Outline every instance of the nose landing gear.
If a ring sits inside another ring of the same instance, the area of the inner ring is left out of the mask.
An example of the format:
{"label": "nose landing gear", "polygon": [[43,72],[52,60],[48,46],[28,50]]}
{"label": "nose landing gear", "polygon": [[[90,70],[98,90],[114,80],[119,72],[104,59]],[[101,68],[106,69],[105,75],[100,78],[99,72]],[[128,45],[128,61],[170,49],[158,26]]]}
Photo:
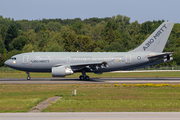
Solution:
{"label": "nose landing gear", "polygon": [[27,73],[27,80],[30,80],[31,78],[29,72],[25,72]]}

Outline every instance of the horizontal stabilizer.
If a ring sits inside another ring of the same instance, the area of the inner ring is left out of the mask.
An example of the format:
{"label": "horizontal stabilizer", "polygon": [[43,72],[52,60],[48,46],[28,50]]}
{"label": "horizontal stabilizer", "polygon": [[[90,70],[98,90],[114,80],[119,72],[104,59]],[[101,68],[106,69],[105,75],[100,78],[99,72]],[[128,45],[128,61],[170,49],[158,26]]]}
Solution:
{"label": "horizontal stabilizer", "polygon": [[165,58],[169,59],[170,57],[171,55],[172,57],[173,52],[166,52],[168,53],[164,53],[156,55],[149,55],[148,58],[149,60],[153,60]]}

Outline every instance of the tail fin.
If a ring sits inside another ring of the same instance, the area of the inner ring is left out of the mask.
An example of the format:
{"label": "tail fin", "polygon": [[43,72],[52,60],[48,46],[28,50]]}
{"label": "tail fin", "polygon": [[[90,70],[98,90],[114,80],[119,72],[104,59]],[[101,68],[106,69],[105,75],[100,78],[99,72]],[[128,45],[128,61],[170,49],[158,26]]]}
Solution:
{"label": "tail fin", "polygon": [[174,24],[173,22],[163,22],[148,38],[138,47],[136,49],[132,50],[132,52],[141,51],[149,51],[158,52],[162,52],[164,48],[170,34]]}

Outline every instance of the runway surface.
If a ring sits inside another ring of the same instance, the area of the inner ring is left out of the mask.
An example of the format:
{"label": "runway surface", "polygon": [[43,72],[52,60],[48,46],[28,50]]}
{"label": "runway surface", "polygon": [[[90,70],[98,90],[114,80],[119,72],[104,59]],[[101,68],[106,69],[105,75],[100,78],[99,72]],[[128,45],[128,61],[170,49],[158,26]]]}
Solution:
{"label": "runway surface", "polygon": [[84,80],[80,80],[77,78],[33,78],[30,80],[26,80],[26,78],[0,78],[0,84],[86,84],[93,84],[116,83],[127,83],[131,84],[142,83],[152,83],[156,84],[161,83],[180,83],[180,78],[92,78],[89,80],[88,81]]}
{"label": "runway surface", "polygon": [[178,120],[180,119],[180,115],[179,112],[76,112],[72,113],[0,113],[0,119],[5,120]]}

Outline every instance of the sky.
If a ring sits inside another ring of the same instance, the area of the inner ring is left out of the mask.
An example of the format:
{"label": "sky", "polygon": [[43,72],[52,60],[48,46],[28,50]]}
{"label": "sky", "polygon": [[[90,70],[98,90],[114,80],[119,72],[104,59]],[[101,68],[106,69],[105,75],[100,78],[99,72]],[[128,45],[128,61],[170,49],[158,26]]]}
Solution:
{"label": "sky", "polygon": [[42,20],[43,18],[48,19],[57,19],[55,18],[68,19],[81,18],[82,20],[95,17],[100,18],[110,17],[118,15],[118,14],[123,15],[130,17],[130,22],[134,22],[136,20],[140,23],[146,22],[147,21],[160,20],[171,21],[176,23],[180,23],[180,14],[179,16],[180,8],[180,0],[0,0],[0,15],[4,17],[5,18],[14,18],[14,20],[20,20],[24,19],[29,20]]}

